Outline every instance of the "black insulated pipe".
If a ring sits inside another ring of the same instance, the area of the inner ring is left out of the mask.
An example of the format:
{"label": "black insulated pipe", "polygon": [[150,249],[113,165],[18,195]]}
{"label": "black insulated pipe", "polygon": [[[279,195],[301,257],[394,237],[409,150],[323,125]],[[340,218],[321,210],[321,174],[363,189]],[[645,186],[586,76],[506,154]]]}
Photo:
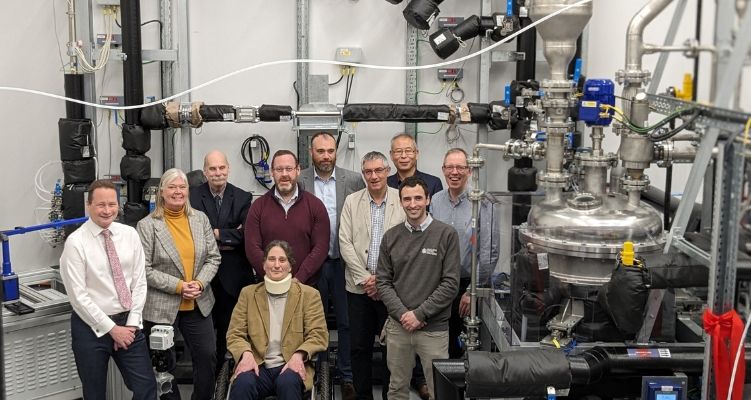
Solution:
{"label": "black insulated pipe", "polygon": [[411,0],[403,11],[404,18],[409,24],[418,29],[422,30],[426,30],[430,28],[430,23],[435,16],[437,16],[440,11],[437,5],[442,4],[443,0]]}
{"label": "black insulated pipe", "polygon": [[463,41],[467,41],[480,35],[484,35],[486,31],[493,30],[495,27],[494,17],[480,17],[476,15],[472,15],[454,27],[438,30],[429,36],[429,43],[434,52],[442,59],[446,59],[457,51]]}
{"label": "black insulated pipe", "polygon": [[[140,0],[121,0],[122,53],[127,57],[123,60],[124,104],[128,106],[143,104],[143,81]],[[124,170],[138,170],[143,172],[144,164],[148,164],[150,170],[150,159],[141,153],[136,151],[126,149],[126,155],[121,161],[121,176],[127,181],[127,201],[130,205],[124,208],[124,213],[137,211],[136,214],[126,215],[125,219],[134,219],[138,216],[144,215],[143,187],[145,179],[149,179],[148,173],[144,179],[142,174],[128,174]],[[137,129],[140,124],[140,109],[125,110],[125,121],[122,128],[140,134],[139,141],[150,141],[150,131]],[[130,165],[133,161],[137,165]]]}
{"label": "black insulated pipe", "polygon": [[473,398],[507,397],[528,396],[545,396],[547,386],[562,388],[568,387],[571,381],[570,367],[565,353],[554,349],[522,349],[499,353],[477,352],[468,352],[466,380],[466,397]]}
{"label": "black insulated pipe", "polygon": [[[466,374],[464,379],[466,385],[465,396],[471,398],[519,397],[526,396],[545,396],[547,387],[551,386],[560,389],[592,385],[602,381],[635,376],[666,375],[681,373],[694,377],[702,376],[704,356],[704,343],[682,344],[664,344],[654,347],[594,347],[575,355],[567,355],[559,350],[542,348],[513,350],[500,353],[478,352],[469,352],[466,364]],[[452,383],[461,390],[461,379],[455,360],[446,360],[454,364],[449,364],[447,377],[436,378],[436,388],[450,395],[444,398],[451,400],[455,399],[444,386]],[[746,345],[745,368],[751,368],[751,346]],[[751,380],[751,376],[746,374],[746,384]]]}
{"label": "black insulated pipe", "polygon": [[[568,357],[571,364],[571,376],[573,384],[587,385],[598,382],[604,378],[616,375],[624,376],[629,375],[659,375],[678,372],[684,373],[689,376],[698,376],[702,374],[704,357],[702,343],[695,346],[659,346],[658,350],[664,353],[669,352],[670,357],[650,356],[634,356],[635,352],[640,351],[647,352],[655,349],[647,349],[604,347],[595,347],[586,351],[582,354]],[[749,363],[751,355],[746,355],[746,365],[751,367]]]}
{"label": "black insulated pipe", "polygon": [[462,359],[450,359],[446,360],[434,360],[433,363],[434,394],[436,399],[447,400],[463,400],[464,398],[465,376],[466,372],[465,361]]}
{"label": "black insulated pipe", "polygon": [[[84,101],[84,80],[82,74],[64,74],[64,89],[66,97]],[[84,105],[68,101],[66,101],[66,117],[69,119],[85,119],[85,109]]]}
{"label": "black insulated pipe", "polygon": [[448,122],[451,112],[451,108],[446,105],[412,105],[381,103],[365,103],[361,104],[349,104],[344,107],[342,113],[342,120],[350,122],[381,121],[420,122]]}
{"label": "black insulated pipe", "polygon": [[[126,57],[123,61],[124,95],[124,105],[129,106],[143,104],[143,73],[142,62],[141,23],[140,0],[121,0],[122,52]],[[140,109],[125,110],[125,124],[139,125]]]}

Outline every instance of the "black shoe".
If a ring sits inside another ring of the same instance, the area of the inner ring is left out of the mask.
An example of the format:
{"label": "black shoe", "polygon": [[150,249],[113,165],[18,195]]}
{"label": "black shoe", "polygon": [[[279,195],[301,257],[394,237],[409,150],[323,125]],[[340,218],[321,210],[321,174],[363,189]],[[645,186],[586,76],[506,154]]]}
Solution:
{"label": "black shoe", "polygon": [[345,400],[355,400],[357,399],[357,395],[353,385],[351,382],[343,382],[341,385],[341,389],[342,399]]}

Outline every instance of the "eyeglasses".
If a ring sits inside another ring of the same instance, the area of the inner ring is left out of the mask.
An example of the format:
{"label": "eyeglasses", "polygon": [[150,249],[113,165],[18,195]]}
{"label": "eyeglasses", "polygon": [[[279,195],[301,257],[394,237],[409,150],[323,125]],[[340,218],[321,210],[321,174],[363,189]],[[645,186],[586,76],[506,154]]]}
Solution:
{"label": "eyeglasses", "polygon": [[410,156],[414,155],[416,152],[416,150],[412,148],[407,148],[405,149],[397,149],[391,150],[392,154],[398,157],[403,155]]}
{"label": "eyeglasses", "polygon": [[384,173],[384,172],[388,170],[388,168],[382,167],[378,168],[372,169],[362,171],[363,175],[367,177],[375,174],[380,175]]}
{"label": "eyeglasses", "polygon": [[445,165],[441,168],[445,171],[450,171],[455,170],[459,172],[464,172],[468,170],[469,168],[468,166],[452,165]]}
{"label": "eyeglasses", "polygon": [[273,171],[279,174],[284,173],[291,173],[297,168],[295,167],[275,167],[274,166]]}

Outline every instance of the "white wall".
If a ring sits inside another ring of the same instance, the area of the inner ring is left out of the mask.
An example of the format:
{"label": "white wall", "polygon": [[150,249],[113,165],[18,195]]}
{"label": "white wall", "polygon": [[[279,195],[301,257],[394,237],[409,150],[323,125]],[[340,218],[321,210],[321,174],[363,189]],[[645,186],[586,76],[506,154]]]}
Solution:
{"label": "white wall", "polygon": [[[267,61],[296,58],[295,0],[218,0],[189,2],[190,83],[196,85],[236,69]],[[57,119],[65,115],[64,102],[36,96],[0,91],[0,113],[3,123],[0,157],[4,161],[3,190],[0,196],[0,229],[43,222],[35,216],[35,207],[45,206],[34,193],[33,178],[37,169],[49,160],[58,160]],[[5,0],[0,22],[5,39],[1,41],[0,85],[26,87],[63,95],[60,52],[64,52],[67,38],[66,0]],[[404,65],[406,26],[400,13],[404,5],[396,6],[381,0],[310,0],[310,58],[333,59],[335,47],[358,46],[364,49],[364,61],[369,64]],[[240,186],[258,192],[261,188],[252,181],[250,168],[243,163],[239,153],[242,141],[253,133],[263,134],[269,141],[273,151],[282,148],[296,149],[296,141],[288,123],[234,124],[207,124],[193,135],[193,167],[200,168],[203,153],[216,147],[228,153],[232,164],[232,181]],[[614,72],[624,65],[625,30],[631,17],[646,1],[623,1],[595,0],[595,16],[590,24],[585,66],[588,76],[614,79]],[[218,104],[296,104],[292,83],[296,79],[295,66],[291,64],[249,72],[192,93],[191,99]],[[404,102],[405,73],[359,69],[355,77],[350,102]],[[403,123],[364,123],[348,125],[356,135],[356,150],[341,150],[339,165],[355,169],[359,157],[369,150],[388,151],[388,138],[403,129]],[[14,268],[21,271],[57,263],[60,249],[52,249],[34,234],[12,238]],[[418,140],[421,151],[420,169],[440,176],[441,157],[447,148],[459,145],[468,149],[475,143],[474,127],[466,125],[457,144],[448,144],[442,129],[439,134],[420,134]],[[118,172],[121,155],[119,129],[108,119],[109,111],[99,112],[98,146],[101,175]],[[112,61],[105,72],[96,74],[101,94],[122,94],[122,69],[117,61]],[[502,98],[504,84],[514,77],[514,65],[498,64],[491,69],[491,98]],[[443,16],[468,16],[480,12],[480,1],[447,0],[441,6]],[[675,53],[672,57],[661,86],[680,84],[684,71],[691,71],[691,63]],[[510,164],[489,153],[488,164],[490,189],[505,189],[505,170]],[[468,101],[477,101],[477,58],[465,63],[465,78],[461,85]],[[648,28],[644,38],[651,43],[661,43],[672,14],[672,6]],[[159,69],[156,63],[144,66],[145,95],[159,94]],[[693,35],[695,0],[690,0],[678,37],[678,43]],[[433,70],[419,72],[419,90],[433,92],[441,89]],[[150,155],[154,161],[152,171],[155,177],[161,173],[161,137],[154,133]],[[712,42],[713,5],[704,1],[704,43]],[[157,48],[158,25],[146,25],[142,32],[144,48]],[[311,74],[328,74],[331,82],[339,78],[338,68],[326,65],[310,65]],[[701,100],[708,100],[709,57],[703,55]],[[142,21],[158,17],[158,1],[142,2]],[[426,42],[419,42],[420,64],[439,62]],[[45,187],[51,188],[62,175],[57,164],[45,170]],[[422,104],[442,104],[448,101],[444,95],[420,94]],[[331,103],[344,102],[344,83],[330,88]],[[681,191],[681,176],[685,177],[688,168],[677,168],[674,191]],[[490,132],[489,141],[502,142],[508,138],[508,132]],[[651,170],[652,183],[661,187],[664,172]],[[618,139],[610,135],[604,143],[610,151],[617,151]],[[434,132],[441,124],[420,124],[419,131]],[[657,56],[645,56],[645,66],[653,71]],[[94,21],[96,31],[102,30],[102,17],[98,13]],[[493,0],[494,10],[503,11],[506,2]],[[52,4],[58,9],[55,18],[59,40],[55,37]],[[744,105],[751,100],[745,94]],[[467,48],[456,53],[467,54]]]}

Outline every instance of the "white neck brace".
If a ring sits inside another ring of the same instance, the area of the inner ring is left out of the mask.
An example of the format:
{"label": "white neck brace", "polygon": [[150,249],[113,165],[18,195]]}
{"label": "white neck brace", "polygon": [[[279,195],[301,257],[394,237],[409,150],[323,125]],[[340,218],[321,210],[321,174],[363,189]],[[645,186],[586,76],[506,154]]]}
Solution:
{"label": "white neck brace", "polygon": [[268,293],[276,295],[280,295],[288,292],[290,288],[292,280],[292,275],[290,272],[286,277],[279,281],[275,281],[269,278],[268,275],[264,276],[265,286]]}

